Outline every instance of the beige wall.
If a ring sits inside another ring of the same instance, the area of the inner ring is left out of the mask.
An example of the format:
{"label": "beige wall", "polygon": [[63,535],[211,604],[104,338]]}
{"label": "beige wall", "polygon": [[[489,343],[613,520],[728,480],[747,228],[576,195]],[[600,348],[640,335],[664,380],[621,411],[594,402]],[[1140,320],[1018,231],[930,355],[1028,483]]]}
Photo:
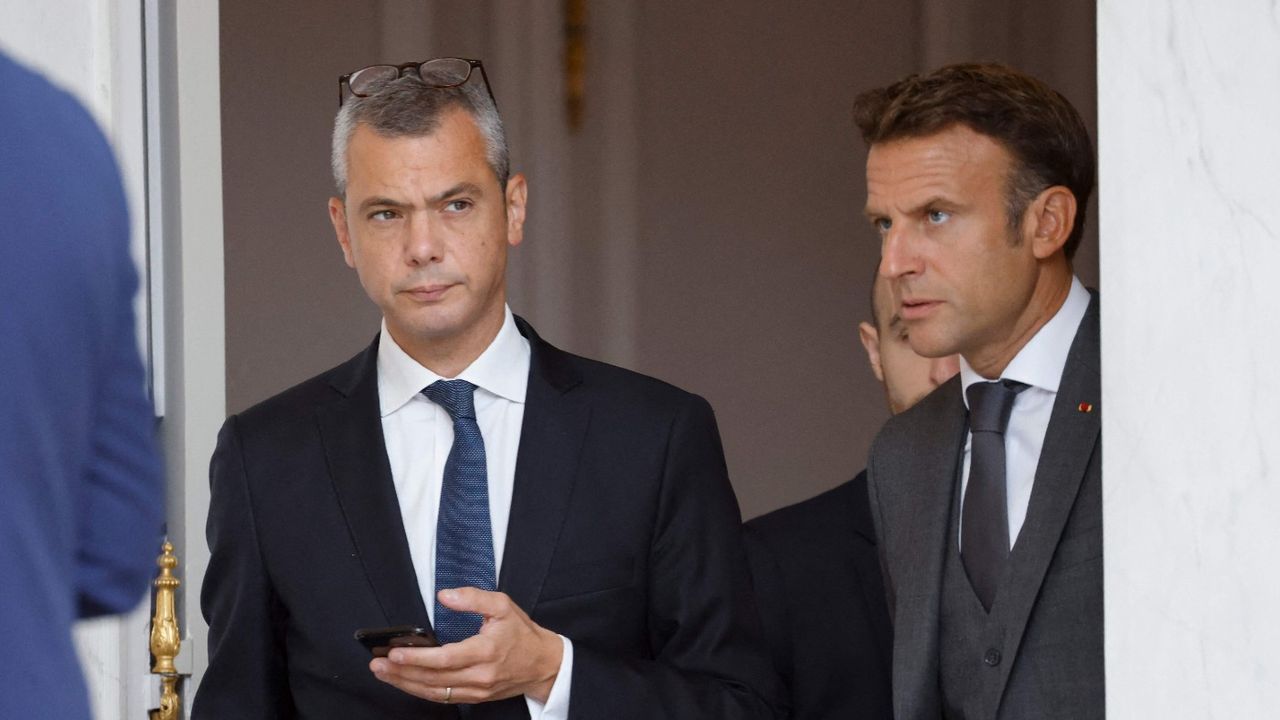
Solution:
{"label": "beige wall", "polygon": [[850,120],[850,104],[856,92],[915,70],[915,40],[908,34],[865,31],[870,27],[909,28],[915,24],[912,3],[748,3],[728,1],[648,4],[640,31],[646,50],[642,64],[641,260],[640,349],[636,367],[705,395],[717,410],[732,476],[746,516],[806,497],[849,478],[862,468],[866,449],[886,413],[880,389],[867,367],[857,336],[856,323],[867,315],[868,287],[879,249],[863,218],[862,152]]}
{"label": "beige wall", "polygon": [[[328,136],[339,74],[371,62],[454,54],[484,58],[510,131],[515,166],[528,171],[532,190],[528,240],[512,258],[512,302],[550,341],[572,351],[624,364],[705,395],[717,409],[730,469],[747,517],[829,488],[861,470],[868,445],[887,413],[856,338],[879,248],[861,217],[863,148],[850,127],[849,106],[856,92],[923,67],[958,59],[1004,59],[1039,75],[1066,92],[1091,122],[1094,115],[1093,4],[1075,0],[1032,12],[1010,0],[807,3],[732,0],[590,4],[586,124],[576,135],[563,128],[556,4],[507,0],[431,2],[315,0],[298,9],[250,0],[222,0],[224,170],[226,231],[228,410],[239,410],[352,355],[376,332],[377,314],[342,261],[325,213]],[[1091,232],[1080,256],[1081,273],[1091,285],[1096,278],[1096,232]]]}

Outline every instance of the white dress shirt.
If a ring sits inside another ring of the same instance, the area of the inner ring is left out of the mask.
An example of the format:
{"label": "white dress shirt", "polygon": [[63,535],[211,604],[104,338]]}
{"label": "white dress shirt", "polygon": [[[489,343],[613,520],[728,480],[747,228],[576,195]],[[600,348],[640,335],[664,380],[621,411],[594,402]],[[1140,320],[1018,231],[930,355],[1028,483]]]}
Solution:
{"label": "white dress shirt", "polygon": [[[1039,460],[1057,393],[1070,348],[1089,304],[1090,295],[1078,279],[1073,277],[1068,295],[1062,307],[1027,343],[1014,357],[999,377],[1024,383],[1030,386],[1016,396],[1005,437],[1006,463],[1006,496],[1010,549],[1014,545],[1025,520]],[[972,384],[991,380],[980,376],[962,356],[959,363],[964,402],[968,408],[967,390]],[[972,434],[967,432],[963,455],[961,498],[962,508],[970,470]]]}
{"label": "white dress shirt", "polygon": [[[392,338],[383,320],[376,365],[381,418],[386,450],[414,568],[427,612],[434,623],[436,527],[445,464],[454,440],[453,421],[445,410],[421,394],[422,389],[443,378],[411,358]],[[509,308],[505,308],[504,322],[496,337],[478,358],[456,377],[476,385],[474,397],[476,414],[485,449],[495,571],[501,569],[513,492],[516,464],[523,419],[531,352],[529,342],[519,333]],[[561,666],[545,706],[530,698],[525,697],[532,720],[567,720],[573,657],[571,641],[561,635],[564,648]]]}

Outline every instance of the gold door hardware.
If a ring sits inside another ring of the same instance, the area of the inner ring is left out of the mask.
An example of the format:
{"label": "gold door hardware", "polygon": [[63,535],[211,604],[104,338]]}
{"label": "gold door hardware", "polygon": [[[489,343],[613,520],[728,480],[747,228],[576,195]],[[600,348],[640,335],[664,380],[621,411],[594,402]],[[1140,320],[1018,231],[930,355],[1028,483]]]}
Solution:
{"label": "gold door hardware", "polygon": [[154,612],[151,623],[149,648],[154,660],[151,673],[161,676],[161,688],[160,709],[148,710],[149,720],[177,720],[180,715],[181,701],[177,691],[181,677],[175,666],[174,661],[181,647],[181,634],[176,614],[175,594],[181,582],[172,572],[179,564],[172,545],[166,540],[163,545],[163,551],[156,561],[161,570],[154,582],[155,592]]}

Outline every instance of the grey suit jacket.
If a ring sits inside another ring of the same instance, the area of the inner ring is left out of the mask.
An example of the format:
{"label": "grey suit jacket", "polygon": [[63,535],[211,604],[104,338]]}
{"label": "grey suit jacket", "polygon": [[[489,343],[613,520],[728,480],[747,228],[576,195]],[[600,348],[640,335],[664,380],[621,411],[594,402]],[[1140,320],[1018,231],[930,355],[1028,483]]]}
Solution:
{"label": "grey suit jacket", "polygon": [[[1008,621],[995,687],[983,709],[982,718],[1103,718],[1104,714],[1100,396],[1098,298],[1095,292],[1069,353],[1037,469],[1025,522],[1013,550],[1002,593]],[[894,633],[892,667],[895,716],[899,720],[919,720],[943,717],[940,683],[940,602],[945,553],[967,419],[958,375],[906,412],[891,419],[877,436],[869,458],[868,488]]]}

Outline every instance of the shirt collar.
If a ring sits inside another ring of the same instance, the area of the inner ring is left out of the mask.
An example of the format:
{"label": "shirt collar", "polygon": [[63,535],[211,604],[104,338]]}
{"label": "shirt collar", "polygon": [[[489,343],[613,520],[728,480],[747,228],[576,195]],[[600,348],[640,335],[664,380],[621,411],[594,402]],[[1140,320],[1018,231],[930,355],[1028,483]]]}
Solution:
{"label": "shirt collar", "polygon": [[[1053,393],[1057,392],[1068,354],[1080,324],[1087,310],[1090,300],[1089,294],[1079,279],[1073,276],[1068,296],[1057,312],[1019,351],[1001,374],[1001,378],[1015,380]],[[967,389],[975,383],[989,381],[974,370],[962,356],[959,361],[964,401],[968,407]]]}
{"label": "shirt collar", "polygon": [[[518,403],[525,402],[531,353],[529,341],[520,334],[509,306],[504,308],[504,323],[494,339],[481,355],[457,376],[496,396]],[[381,327],[377,360],[377,369],[381,416],[385,417],[397,411],[433,382],[444,378],[420,364],[406,353],[389,334],[384,317]]]}

